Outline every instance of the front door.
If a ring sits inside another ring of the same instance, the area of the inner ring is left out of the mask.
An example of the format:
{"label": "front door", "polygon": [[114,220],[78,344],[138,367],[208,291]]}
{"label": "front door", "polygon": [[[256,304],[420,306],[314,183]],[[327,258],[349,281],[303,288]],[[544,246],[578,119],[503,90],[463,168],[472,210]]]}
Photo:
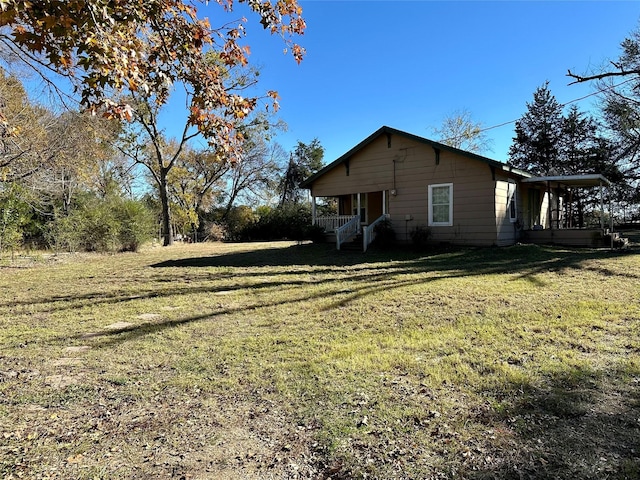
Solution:
{"label": "front door", "polygon": [[358,194],[352,194],[351,202],[353,215],[360,215],[360,222],[365,225],[368,224],[368,197],[367,193],[360,193],[360,212],[358,212]]}

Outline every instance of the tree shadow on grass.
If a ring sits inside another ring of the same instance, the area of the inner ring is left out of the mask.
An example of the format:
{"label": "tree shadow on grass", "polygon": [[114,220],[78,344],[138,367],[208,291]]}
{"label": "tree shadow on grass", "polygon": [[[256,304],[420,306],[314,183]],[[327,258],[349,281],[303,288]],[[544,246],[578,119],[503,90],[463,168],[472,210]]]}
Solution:
{"label": "tree shadow on grass", "polygon": [[[605,275],[638,280],[638,275],[628,272],[615,271],[606,267],[595,267],[587,265],[591,260],[613,259],[626,255],[635,255],[640,251],[574,250],[534,246],[519,246],[504,248],[437,249],[426,254],[409,250],[375,251],[366,253],[340,252],[326,245],[309,245],[296,246],[166,261],[149,266],[163,273],[152,278],[142,278],[137,292],[102,289],[92,292],[41,297],[34,296],[26,300],[7,301],[4,306],[9,308],[25,306],[33,307],[42,312],[51,312],[101,304],[112,304],[177,295],[224,292],[252,288],[286,287],[313,283],[332,282],[333,279],[317,279],[321,275],[344,272],[341,281],[354,282],[368,279],[370,284],[364,290],[377,292],[374,282],[392,275],[396,277],[431,272],[439,278],[447,278],[496,274],[510,274],[540,286],[544,286],[537,277],[540,273],[589,270]],[[259,278],[255,283],[245,281],[217,286],[199,285],[199,281],[213,281],[221,279],[250,279]],[[130,273],[122,273],[121,278],[109,277],[109,284],[132,283]],[[191,279],[193,268],[203,268],[206,273]],[[311,273],[314,278],[290,278],[299,273]],[[214,271],[216,267],[224,268],[225,272]],[[423,278],[414,283],[424,282]]]}
{"label": "tree shadow on grass", "polygon": [[[614,251],[610,250],[567,249],[532,245],[519,245],[511,247],[458,248],[450,247],[435,248],[431,251],[422,253],[413,251],[409,248],[378,251],[374,250],[366,253],[338,251],[326,245],[307,244],[290,247],[251,251],[165,261],[151,265],[152,268],[187,267],[228,267],[232,268],[273,266],[274,267],[313,267],[313,272],[319,272],[318,267],[359,267],[367,268],[380,263],[389,263],[393,267],[413,272],[426,271],[458,272],[469,276],[496,273],[519,273],[524,277],[550,271],[560,271],[566,269],[583,269],[586,262],[596,259],[617,258],[621,256],[639,254],[640,250],[631,249]],[[638,279],[638,275],[616,272],[602,267],[600,273]]]}
{"label": "tree shadow on grass", "polygon": [[[99,292],[40,299],[32,299],[20,304],[43,307],[40,312],[79,308],[89,305],[108,304],[157,298],[207,293],[214,294],[240,292],[292,289],[295,293],[281,300],[270,301],[258,300],[237,307],[212,309],[196,316],[147,322],[124,328],[105,331],[96,336],[111,337],[109,344],[129,340],[179,325],[206,320],[214,320],[217,316],[288,304],[293,305],[311,300],[326,300],[324,311],[343,306],[358,299],[388,290],[442,279],[494,274],[510,274],[516,279],[524,279],[538,286],[545,286],[537,275],[552,271],[561,272],[580,271],[586,268],[605,275],[618,275],[624,278],[638,279],[636,274],[589,266],[589,261],[612,259],[625,255],[634,255],[636,251],[575,250],[533,246],[518,246],[505,248],[440,249],[426,255],[404,250],[365,253],[338,252],[324,245],[299,245],[299,246],[166,261],[149,266],[164,273],[153,281],[168,284],[162,289],[147,287],[134,295],[115,292]],[[224,273],[224,278],[238,280],[235,284],[198,284],[197,277],[195,282],[181,282],[181,277],[195,268],[217,268],[231,269]],[[300,287],[311,285],[326,287],[311,293]]]}
{"label": "tree shadow on grass", "polygon": [[494,453],[499,460],[495,467],[482,469],[469,473],[466,477],[472,479],[591,479],[595,480],[606,479],[628,480],[640,478],[640,366],[621,365],[598,374],[575,367],[553,376],[537,386],[528,386],[521,390],[519,395],[507,399],[505,409],[484,419],[490,425],[502,424],[501,432],[513,432],[509,450]]}

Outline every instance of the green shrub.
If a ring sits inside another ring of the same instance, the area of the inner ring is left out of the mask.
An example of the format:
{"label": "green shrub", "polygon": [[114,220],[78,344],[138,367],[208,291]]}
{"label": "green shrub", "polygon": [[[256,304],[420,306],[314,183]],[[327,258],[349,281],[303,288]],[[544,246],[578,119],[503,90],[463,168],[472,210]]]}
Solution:
{"label": "green shrub", "polygon": [[241,230],[238,235],[237,240],[246,241],[269,240],[279,240],[286,239],[299,241],[309,239],[311,235],[318,236],[318,233],[311,230],[312,217],[309,205],[294,204],[290,204],[275,208],[261,208],[259,218]]}
{"label": "green shrub", "polygon": [[388,218],[379,222],[375,225],[373,229],[376,235],[373,244],[378,247],[383,248],[387,248],[391,246],[395,243],[395,232],[391,222]]}
{"label": "green shrub", "polygon": [[145,242],[151,239],[155,230],[155,223],[153,215],[142,202],[134,200],[116,200],[114,212],[118,223],[118,238],[120,251],[138,251],[139,247]]}
{"label": "green shrub", "polygon": [[412,243],[415,249],[419,251],[426,250],[430,244],[431,233],[431,229],[425,226],[418,226],[410,233]]}
{"label": "green shrub", "polygon": [[10,184],[6,190],[0,191],[0,252],[7,250],[12,250],[20,246],[22,242],[24,229],[30,220],[30,207],[22,198],[22,189],[16,184]]}
{"label": "green shrub", "polygon": [[306,229],[305,235],[305,239],[311,240],[314,243],[324,243],[326,239],[326,235],[323,227],[316,225],[309,225]]}
{"label": "green shrub", "polygon": [[91,198],[68,215],[64,217],[58,217],[52,224],[50,234],[52,242],[57,248],[63,248],[73,251],[104,252],[127,251],[137,251],[142,243],[152,238],[154,230],[154,220],[152,214],[142,202],[115,197],[106,199]]}

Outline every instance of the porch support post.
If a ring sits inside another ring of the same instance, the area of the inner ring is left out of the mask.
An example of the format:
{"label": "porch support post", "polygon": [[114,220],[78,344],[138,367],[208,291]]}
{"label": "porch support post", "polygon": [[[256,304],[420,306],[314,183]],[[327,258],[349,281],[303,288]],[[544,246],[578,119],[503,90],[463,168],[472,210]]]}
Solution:
{"label": "porch support post", "polygon": [[358,232],[360,232],[361,224],[361,194],[359,193],[357,193],[357,207],[358,227]]}
{"label": "porch support post", "polygon": [[552,207],[552,194],[551,185],[549,181],[547,183],[547,197],[548,195],[547,202],[549,229],[553,229]]}
{"label": "porch support post", "polygon": [[561,222],[560,224],[561,218],[561,208],[560,210],[561,202],[561,193],[560,186],[558,186],[556,192],[557,195],[556,200],[556,217],[557,215],[556,223],[557,229],[561,229]]}
{"label": "porch support post", "polygon": [[611,244],[610,246],[612,250],[614,247],[614,240],[613,233],[614,229],[613,210],[613,203],[611,191],[611,186],[610,184],[608,189],[609,193],[609,212],[610,222],[609,220],[610,228],[610,233]]}
{"label": "porch support post", "polygon": [[316,211],[316,197],[312,195],[311,209],[312,211],[312,225],[315,225],[316,223],[317,212]]}
{"label": "porch support post", "polygon": [[601,180],[600,183],[600,199],[601,209],[600,222],[601,228],[604,233],[604,190],[603,185]]}

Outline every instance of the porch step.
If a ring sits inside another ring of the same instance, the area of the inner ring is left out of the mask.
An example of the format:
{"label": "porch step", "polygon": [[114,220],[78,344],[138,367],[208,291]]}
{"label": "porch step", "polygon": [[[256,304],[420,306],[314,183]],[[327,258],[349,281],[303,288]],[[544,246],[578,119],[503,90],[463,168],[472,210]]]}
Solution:
{"label": "porch step", "polygon": [[345,251],[356,252],[356,251],[361,252],[363,251],[363,238],[362,234],[358,234],[351,240],[341,245],[340,249]]}

